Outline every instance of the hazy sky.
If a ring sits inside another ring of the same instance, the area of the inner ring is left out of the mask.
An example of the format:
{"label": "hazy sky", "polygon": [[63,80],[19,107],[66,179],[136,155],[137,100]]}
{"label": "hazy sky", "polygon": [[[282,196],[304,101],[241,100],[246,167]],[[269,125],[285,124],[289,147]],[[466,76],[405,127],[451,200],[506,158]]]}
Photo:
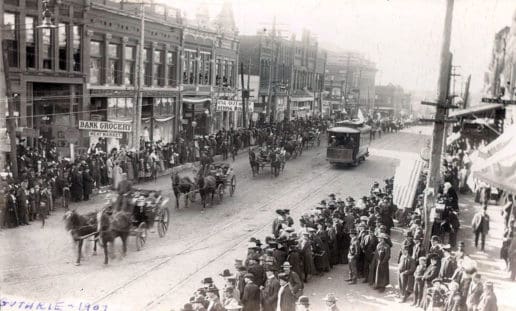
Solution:
{"label": "hazy sky", "polygon": [[[391,82],[412,90],[436,90],[440,48],[446,1],[442,0],[232,0],[236,22],[241,34],[255,34],[257,30],[271,24],[275,15],[279,27],[299,33],[304,28],[310,29],[323,45],[361,51],[377,64],[379,71],[377,75],[377,83],[384,84]],[[472,91],[477,92],[482,89],[484,72],[488,65],[495,32],[505,26],[510,24],[512,15],[516,8],[516,0],[455,0],[454,19],[452,34],[452,51],[454,55],[454,65],[461,66],[460,71],[464,76],[472,74]],[[212,17],[219,13],[223,0],[162,0],[186,11],[187,16],[193,18],[199,5],[207,5]],[[460,87],[460,79],[456,87]]]}

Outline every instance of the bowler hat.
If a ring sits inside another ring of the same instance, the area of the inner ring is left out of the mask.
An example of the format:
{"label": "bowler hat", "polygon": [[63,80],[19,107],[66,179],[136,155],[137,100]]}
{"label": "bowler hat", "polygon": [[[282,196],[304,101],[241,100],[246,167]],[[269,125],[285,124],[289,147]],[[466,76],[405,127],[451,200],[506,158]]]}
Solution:
{"label": "bowler hat", "polygon": [[203,284],[211,284],[213,283],[213,279],[211,277],[207,277],[205,278],[200,282]]}
{"label": "bowler hat", "polygon": [[223,277],[229,277],[233,275],[230,271],[229,269],[224,269],[224,271],[220,274],[219,275]]}
{"label": "bowler hat", "polygon": [[298,305],[309,306],[309,297],[305,296],[300,296],[297,302]]}
{"label": "bowler hat", "polygon": [[289,274],[285,273],[279,273],[278,276],[279,279],[284,281],[288,281],[289,279]]}

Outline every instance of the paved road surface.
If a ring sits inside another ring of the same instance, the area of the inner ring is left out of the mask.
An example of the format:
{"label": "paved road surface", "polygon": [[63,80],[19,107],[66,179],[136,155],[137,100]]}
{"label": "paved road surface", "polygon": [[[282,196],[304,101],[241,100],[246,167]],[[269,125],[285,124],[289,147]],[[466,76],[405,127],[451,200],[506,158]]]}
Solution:
{"label": "paved road surface", "polygon": [[[325,162],[325,148],[309,150],[300,157],[287,163],[285,171],[279,178],[273,179],[268,175],[252,178],[246,154],[240,155],[234,164],[238,181],[237,190],[234,197],[226,196],[221,204],[217,203],[202,213],[199,204],[189,208],[173,209],[171,216],[171,224],[168,234],[161,240],[156,233],[150,233],[147,243],[142,251],[136,252],[134,238],[130,238],[128,255],[121,259],[119,243],[115,247],[118,256],[107,266],[102,265],[103,256],[91,256],[91,251],[87,252],[86,259],[80,267],[74,266],[75,253],[70,236],[65,232],[61,212],[55,213],[42,230],[38,223],[15,229],[0,231],[0,254],[1,292],[5,295],[50,303],[58,301],[73,301],[74,308],[80,302],[88,302],[108,306],[108,310],[163,310],[178,309],[200,285],[202,277],[211,276],[222,285],[218,275],[224,268],[232,268],[233,260],[245,256],[245,245],[251,236],[255,236],[263,240],[270,232],[275,208],[290,208],[296,221],[302,213],[314,207],[316,203],[332,192],[342,197],[350,195],[356,197],[368,192],[371,182],[392,176],[400,158],[409,153],[417,152],[426,144],[427,136],[419,134],[419,129],[405,132],[385,135],[373,142],[371,156],[357,168],[337,169]],[[163,190],[170,193],[170,182],[167,176],[154,183],[144,184],[145,188]],[[98,197],[93,201],[79,204],[78,211],[84,212],[98,208],[104,197]],[[337,271],[312,281],[313,284],[331,284],[322,280],[348,268],[340,265]],[[314,290],[310,284],[307,291]]]}

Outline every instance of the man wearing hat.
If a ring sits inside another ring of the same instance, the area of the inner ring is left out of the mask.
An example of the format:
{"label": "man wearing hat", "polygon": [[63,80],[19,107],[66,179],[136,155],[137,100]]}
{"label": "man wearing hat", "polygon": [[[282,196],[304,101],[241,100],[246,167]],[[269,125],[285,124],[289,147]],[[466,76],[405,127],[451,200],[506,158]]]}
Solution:
{"label": "man wearing hat", "polygon": [[203,288],[205,291],[210,290],[212,290],[215,294],[216,292],[217,297],[220,297],[218,288],[217,288],[213,282],[213,279],[210,277],[206,277],[200,282],[203,284]]}
{"label": "man wearing hat", "polygon": [[426,264],[427,258],[423,256],[418,258],[418,264],[414,272],[414,300],[411,306],[415,306],[418,307],[422,305],[423,299],[424,290],[425,282],[424,277],[426,269]]}
{"label": "man wearing hat", "polygon": [[361,249],[364,255],[363,258],[364,258],[362,276],[363,274],[364,279],[363,283],[367,283],[368,279],[370,266],[378,243],[378,239],[374,233],[374,227],[369,227],[366,234],[365,234],[360,242],[361,244]]}
{"label": "man wearing hat", "polygon": [[466,300],[466,304],[468,311],[476,311],[478,306],[479,305],[481,296],[482,296],[484,287],[482,283],[482,279],[480,274],[476,273],[473,277],[470,284],[468,291]]}
{"label": "man wearing hat", "polygon": [[302,260],[303,264],[303,270],[304,282],[307,282],[309,276],[315,274],[315,266],[313,258],[312,247],[312,242],[310,238],[310,231],[304,231],[301,238],[299,242],[300,247],[299,247]]}
{"label": "man wearing hat", "polygon": [[307,296],[301,296],[296,303],[296,311],[310,311],[309,306],[310,306],[309,301],[309,297]]}
{"label": "man wearing hat", "polygon": [[275,238],[279,237],[280,231],[280,230],[282,227],[287,225],[286,217],[285,214],[284,210],[280,209],[277,209],[276,212],[277,216],[276,219],[274,219],[272,226],[272,233]]}
{"label": "man wearing hat", "polygon": [[[415,234],[414,239],[414,244],[413,249],[411,254],[413,259],[416,260],[425,255],[425,251],[422,242],[423,244],[423,234],[421,233],[417,233],[419,234]],[[418,264],[418,262],[415,263]]]}
{"label": "man wearing hat", "polygon": [[292,217],[290,215],[290,209],[283,209],[284,217],[286,222],[289,227],[293,226],[294,222]]}
{"label": "man wearing hat", "polygon": [[253,281],[255,277],[252,273],[246,273],[244,279],[246,284],[243,293],[242,299],[241,301],[243,305],[243,311],[260,311],[260,289]]}
{"label": "man wearing hat", "polygon": [[406,246],[408,248],[409,254],[412,254],[415,243],[413,238],[413,234],[410,230],[406,230],[404,233],[405,238],[404,239],[401,245],[400,254],[399,252],[398,260],[398,264],[399,262],[403,252],[403,250]]}
{"label": "man wearing hat", "polygon": [[249,264],[247,269],[249,273],[253,274],[253,279],[254,283],[258,286],[260,286],[264,285],[266,279],[264,267],[258,264],[258,262],[256,258],[252,258],[249,260]]}
{"label": "man wearing hat", "polygon": [[325,311],[339,311],[339,309],[336,304],[338,299],[337,299],[333,293],[329,293],[322,299],[325,301],[326,305]]}
{"label": "man wearing hat", "polygon": [[291,270],[292,267],[288,261],[285,261],[282,266],[283,270],[283,274],[284,273],[288,275],[288,281],[290,285],[291,290],[295,297],[298,297],[302,295],[304,287],[304,285],[299,276],[297,273]]}
{"label": "man wearing hat", "polygon": [[357,231],[353,230],[349,232],[351,239],[348,255],[349,278],[346,281],[350,284],[356,284],[357,282],[358,274],[357,263],[357,259],[359,255],[359,242],[357,236]]}
{"label": "man wearing hat", "polygon": [[400,295],[402,299],[401,302],[405,302],[410,295],[414,286],[414,272],[416,269],[416,264],[414,259],[410,255],[410,246],[405,245],[401,252],[401,257],[399,258],[398,269],[399,274],[398,281],[400,291]]}
{"label": "man wearing hat", "polygon": [[195,311],[191,303],[187,303],[179,310],[182,311]]}
{"label": "man wearing hat", "polygon": [[439,274],[439,278],[446,282],[446,281],[451,280],[452,277],[458,266],[457,267],[457,262],[455,257],[451,252],[451,247],[448,243],[448,245],[441,246],[444,253],[444,257],[441,261],[440,271]]}
{"label": "man wearing hat", "polygon": [[297,247],[297,243],[295,244],[294,245],[293,243],[289,245],[289,249],[287,259],[291,266],[291,270],[295,272],[298,275],[300,279],[304,279],[304,274],[302,257]]}
{"label": "man wearing hat", "polygon": [[276,311],[295,311],[295,307],[296,299],[295,295],[292,292],[291,286],[289,284],[289,275],[285,273],[279,273],[278,277],[280,284],[280,288],[278,292],[278,297],[276,307]]}
{"label": "man wearing hat", "polygon": [[260,286],[261,294],[261,299],[262,311],[274,311],[276,310],[279,288],[280,290],[280,284],[274,273],[275,271],[269,268],[266,272],[267,279],[264,286]]}
{"label": "man wearing hat", "polygon": [[224,307],[220,301],[218,294],[218,290],[214,288],[211,288],[206,291],[207,299],[209,303],[207,308],[207,311],[225,311]]}
{"label": "man wearing hat", "polygon": [[478,305],[477,308],[478,311],[494,311],[498,310],[497,302],[497,298],[493,290],[493,283],[489,281],[484,283],[484,285],[483,292]]}
{"label": "man wearing hat", "polygon": [[447,292],[447,288],[442,286],[443,280],[439,278],[437,278],[432,281],[432,287],[428,289],[428,296],[427,294],[428,299],[426,302],[425,309],[431,307],[431,310],[444,310]]}

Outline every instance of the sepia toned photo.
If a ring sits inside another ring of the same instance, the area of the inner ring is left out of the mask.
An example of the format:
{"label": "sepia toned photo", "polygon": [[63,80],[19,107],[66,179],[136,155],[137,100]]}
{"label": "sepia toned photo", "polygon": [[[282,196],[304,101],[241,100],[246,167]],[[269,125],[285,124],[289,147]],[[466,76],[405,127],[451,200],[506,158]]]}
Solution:
{"label": "sepia toned photo", "polygon": [[516,0],[0,0],[0,311],[24,310],[77,311],[514,311],[516,306]]}

